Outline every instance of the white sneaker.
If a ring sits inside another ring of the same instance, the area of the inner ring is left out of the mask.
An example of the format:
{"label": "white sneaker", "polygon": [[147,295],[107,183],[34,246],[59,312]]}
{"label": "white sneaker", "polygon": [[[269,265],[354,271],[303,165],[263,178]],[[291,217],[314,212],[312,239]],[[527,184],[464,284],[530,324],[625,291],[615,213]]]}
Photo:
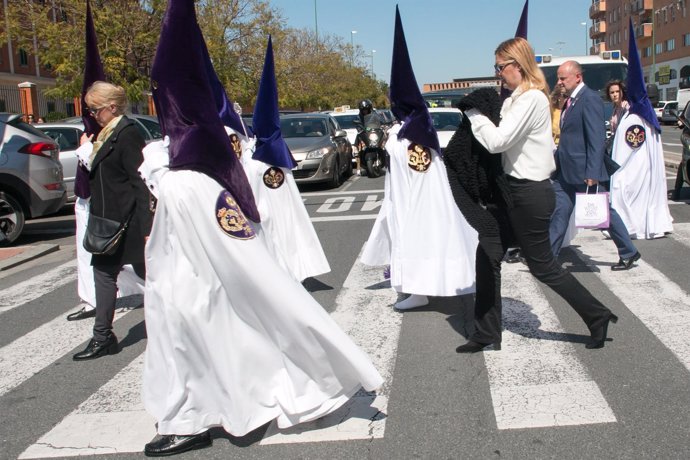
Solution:
{"label": "white sneaker", "polygon": [[418,295],[412,294],[407,298],[395,304],[394,308],[397,310],[407,310],[416,308],[428,305],[429,302],[427,296],[422,295]]}
{"label": "white sneaker", "polygon": [[611,239],[610,232],[609,234],[608,230],[602,230],[601,232],[603,236],[607,239]]}

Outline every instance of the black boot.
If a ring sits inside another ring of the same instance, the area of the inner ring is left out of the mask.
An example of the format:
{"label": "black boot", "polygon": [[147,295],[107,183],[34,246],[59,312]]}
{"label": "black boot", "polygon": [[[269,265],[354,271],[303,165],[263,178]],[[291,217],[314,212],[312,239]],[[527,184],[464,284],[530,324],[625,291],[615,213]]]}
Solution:
{"label": "black boot", "polygon": [[594,349],[603,348],[607,338],[608,327],[610,322],[617,323],[618,317],[612,313],[598,326],[592,329],[591,334],[592,340],[586,344],[586,349]]}

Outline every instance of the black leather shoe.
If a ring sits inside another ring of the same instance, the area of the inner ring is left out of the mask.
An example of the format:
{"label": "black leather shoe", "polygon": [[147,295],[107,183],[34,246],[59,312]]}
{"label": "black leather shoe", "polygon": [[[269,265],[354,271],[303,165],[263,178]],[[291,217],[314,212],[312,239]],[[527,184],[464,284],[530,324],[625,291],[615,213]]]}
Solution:
{"label": "black leather shoe", "polygon": [[94,339],[91,339],[85,350],[74,355],[72,359],[76,361],[94,359],[110,354],[116,354],[119,350],[118,340],[114,334],[112,334],[104,341],[98,341]]}
{"label": "black leather shoe", "polygon": [[474,353],[479,352],[484,350],[489,346],[493,345],[493,350],[497,351],[501,350],[501,342],[485,344],[472,341],[468,341],[468,342],[456,348],[456,353]]}
{"label": "black leather shoe", "polygon": [[206,432],[195,435],[188,436],[172,435],[163,435],[158,439],[146,444],[144,450],[145,455],[150,457],[167,456],[173,455],[192,450],[208,447],[212,445],[212,439],[208,430]]}
{"label": "black leather shoe", "polygon": [[76,312],[67,315],[66,319],[69,321],[73,321],[85,319],[95,317],[96,312],[95,308],[88,310],[84,306],[82,309]]}
{"label": "black leather shoe", "polygon": [[638,261],[641,257],[641,255],[638,250],[634,255],[629,258],[625,259],[624,258],[620,258],[618,263],[612,266],[610,270],[617,271],[628,270],[633,266],[634,262]]}
{"label": "black leather shoe", "polygon": [[607,319],[598,327],[592,330],[592,340],[585,345],[587,349],[594,349],[603,348],[607,339],[608,326],[610,322],[617,323],[618,318],[615,314],[611,313]]}

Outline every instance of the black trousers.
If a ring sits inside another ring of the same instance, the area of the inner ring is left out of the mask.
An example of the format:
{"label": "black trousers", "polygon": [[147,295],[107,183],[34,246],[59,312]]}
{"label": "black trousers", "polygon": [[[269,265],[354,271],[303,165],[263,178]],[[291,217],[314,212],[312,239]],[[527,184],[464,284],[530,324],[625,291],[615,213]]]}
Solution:
{"label": "black trousers", "polygon": [[576,280],[573,275],[558,265],[553,255],[550,243],[549,230],[550,220],[555,204],[555,194],[549,180],[539,182],[513,179],[509,179],[513,208],[499,206],[491,210],[498,219],[501,235],[479,235],[476,259],[475,334],[469,339],[479,343],[495,343],[501,341],[502,322],[501,295],[501,262],[506,251],[515,241],[519,247],[531,273],[539,280],[550,287],[565,300],[580,316],[591,331],[599,326],[609,317],[610,311]]}
{"label": "black trousers", "polygon": [[[124,265],[93,265],[96,302],[96,313],[93,331],[93,338],[98,341],[105,341],[112,333],[114,313],[116,308],[117,288],[117,278]],[[132,264],[136,274],[143,279],[145,279],[145,266],[143,262],[138,264]]]}

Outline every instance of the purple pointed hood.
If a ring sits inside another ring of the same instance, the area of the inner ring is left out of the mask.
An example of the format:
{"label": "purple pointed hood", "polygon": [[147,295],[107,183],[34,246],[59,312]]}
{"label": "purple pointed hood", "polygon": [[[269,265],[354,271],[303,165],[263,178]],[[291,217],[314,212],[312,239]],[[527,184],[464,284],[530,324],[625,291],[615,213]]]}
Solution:
{"label": "purple pointed hood", "polygon": [[160,38],[151,73],[153,96],[163,134],[170,136],[169,156],[171,170],[187,169],[203,173],[214,179],[231,193],[246,216],[257,223],[261,220],[245,173],[232,149],[230,142],[217,111],[203,55],[201,51],[203,38],[199,32],[193,0],[169,0],[162,26]]}
{"label": "purple pointed hood", "polygon": [[[525,0],[521,16],[515,33],[515,38],[519,37],[527,40],[528,24],[528,4],[529,0]],[[502,101],[509,97],[512,93],[512,91],[505,87],[501,85],[500,92],[500,97]]]}
{"label": "purple pointed hood", "polygon": [[437,133],[434,127],[426,104],[421,94],[412,68],[398,7],[396,4],[395,26],[389,98],[392,110],[397,119],[404,123],[398,133],[398,137],[407,139],[412,142],[431,148],[440,153],[440,147]]}
{"label": "purple pointed hood", "polygon": [[271,165],[291,169],[297,165],[282,135],[280,124],[278,102],[277,86],[275,75],[272,40],[269,35],[264,65],[253,115],[253,128],[257,138],[256,150],[252,158]]}
{"label": "purple pointed hood", "polygon": [[[99,134],[101,128],[90,114],[88,105],[86,104],[85,97],[88,89],[95,81],[105,81],[105,76],[97,45],[97,39],[93,22],[89,0],[86,0],[86,7],[85,36],[85,56],[83,82],[81,96],[81,107],[82,119],[86,133],[95,137]],[[74,189],[76,196],[84,199],[90,197],[90,191],[88,173],[84,167],[79,166],[76,171]]]}
{"label": "purple pointed hood", "polygon": [[644,81],[642,68],[634,37],[635,37],[632,19],[629,19],[629,39],[628,62],[628,69],[626,85],[627,96],[630,107],[629,112],[636,114],[644,119],[660,133],[661,128],[648,95]]}
{"label": "purple pointed hood", "polygon": [[528,6],[529,0],[525,0],[525,2],[519,22],[518,26],[515,33],[515,37],[523,38],[527,41],[528,23]]}
{"label": "purple pointed hood", "polygon": [[212,93],[214,98],[216,109],[224,126],[227,126],[239,133],[243,133],[246,131],[247,136],[252,137],[251,129],[243,124],[239,114],[235,111],[233,102],[228,97],[226,92],[215,71],[202,33],[201,38],[202,52],[207,72]]}

